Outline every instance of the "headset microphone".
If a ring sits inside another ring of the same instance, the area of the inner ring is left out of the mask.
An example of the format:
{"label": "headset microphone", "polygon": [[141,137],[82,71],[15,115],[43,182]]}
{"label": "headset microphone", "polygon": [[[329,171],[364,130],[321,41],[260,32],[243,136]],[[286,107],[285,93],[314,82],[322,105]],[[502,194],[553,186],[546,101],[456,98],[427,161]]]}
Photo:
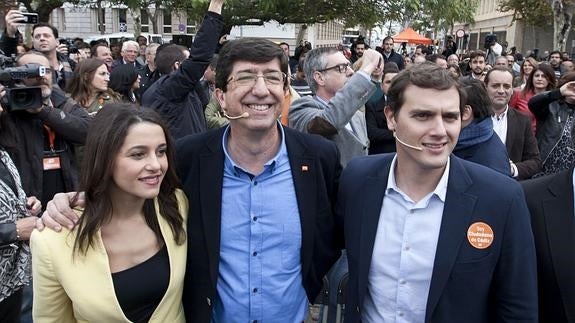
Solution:
{"label": "headset microphone", "polygon": [[410,145],[404,142],[398,138],[395,131],[393,131],[393,135],[396,140],[401,144],[409,148],[419,151],[423,151],[423,149],[422,147],[418,147],[416,146]]}
{"label": "headset microphone", "polygon": [[248,112],[244,112],[241,114],[237,116],[229,116],[224,110],[223,113],[224,117],[230,120],[235,120],[243,118],[248,118],[250,116]]}

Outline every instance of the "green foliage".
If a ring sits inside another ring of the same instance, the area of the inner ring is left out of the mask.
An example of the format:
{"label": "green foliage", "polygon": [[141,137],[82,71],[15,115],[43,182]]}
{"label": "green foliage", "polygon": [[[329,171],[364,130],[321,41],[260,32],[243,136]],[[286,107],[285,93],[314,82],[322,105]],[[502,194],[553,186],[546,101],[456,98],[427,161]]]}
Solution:
{"label": "green foliage", "polygon": [[548,0],[502,0],[499,4],[499,11],[504,12],[513,11],[513,20],[519,20],[523,22],[527,25],[538,26],[542,27],[552,25],[553,21],[553,14]]}

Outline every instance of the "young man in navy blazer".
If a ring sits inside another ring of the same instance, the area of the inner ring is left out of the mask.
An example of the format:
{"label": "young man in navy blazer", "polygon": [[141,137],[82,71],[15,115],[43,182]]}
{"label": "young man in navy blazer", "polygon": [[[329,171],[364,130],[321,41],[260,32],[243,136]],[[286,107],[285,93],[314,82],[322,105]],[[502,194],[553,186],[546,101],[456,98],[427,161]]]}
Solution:
{"label": "young man in navy blazer", "polygon": [[388,93],[388,105],[385,110],[388,127],[396,137],[397,154],[375,155],[353,159],[342,174],[338,198],[340,225],[344,226],[349,265],[349,276],[345,322],[487,322],[510,321],[533,322],[537,320],[537,285],[535,251],[526,203],[520,186],[512,179],[485,167],[457,158],[451,154],[459,135],[465,96],[445,69],[425,63],[402,72],[396,76]]}

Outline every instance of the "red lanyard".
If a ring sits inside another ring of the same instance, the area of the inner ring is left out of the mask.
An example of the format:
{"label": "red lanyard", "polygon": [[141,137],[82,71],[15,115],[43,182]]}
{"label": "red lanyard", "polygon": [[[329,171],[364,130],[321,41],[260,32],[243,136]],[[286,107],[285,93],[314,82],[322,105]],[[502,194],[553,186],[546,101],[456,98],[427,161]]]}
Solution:
{"label": "red lanyard", "polygon": [[48,133],[49,145],[50,150],[53,152],[55,151],[54,147],[55,139],[55,132],[50,129],[51,128],[46,125],[43,125],[44,128],[47,132]]}

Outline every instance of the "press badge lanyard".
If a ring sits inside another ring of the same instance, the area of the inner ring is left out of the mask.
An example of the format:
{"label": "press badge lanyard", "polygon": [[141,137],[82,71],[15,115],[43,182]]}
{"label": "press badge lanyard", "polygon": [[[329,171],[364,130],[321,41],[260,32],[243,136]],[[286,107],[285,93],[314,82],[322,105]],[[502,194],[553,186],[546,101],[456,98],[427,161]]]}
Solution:
{"label": "press badge lanyard", "polygon": [[61,169],[60,158],[55,149],[55,132],[51,130],[48,126],[44,125],[44,129],[48,132],[49,146],[50,150],[48,152],[44,152],[43,163],[43,170],[52,170]]}

